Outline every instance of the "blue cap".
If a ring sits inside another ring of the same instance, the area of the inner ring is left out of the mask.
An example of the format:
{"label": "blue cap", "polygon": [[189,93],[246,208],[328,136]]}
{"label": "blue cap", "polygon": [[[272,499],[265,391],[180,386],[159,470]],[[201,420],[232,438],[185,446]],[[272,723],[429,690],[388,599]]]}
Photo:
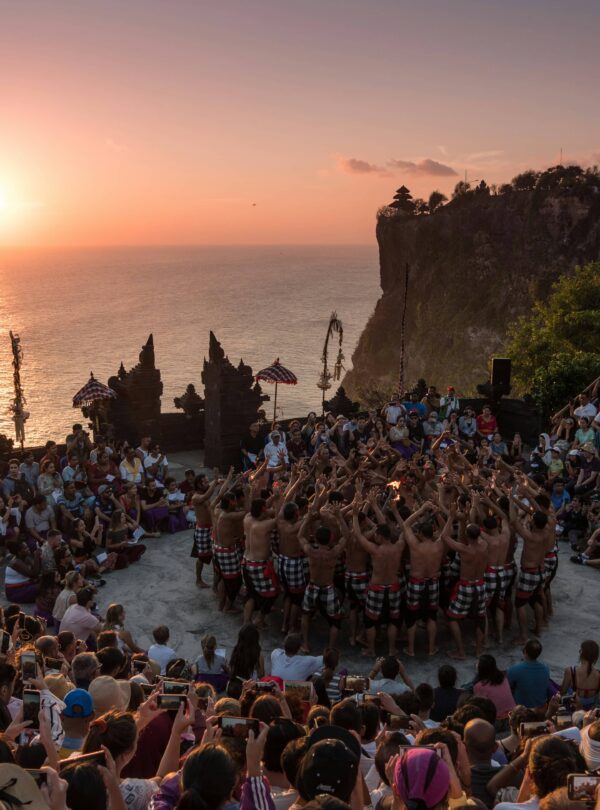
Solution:
{"label": "blue cap", "polygon": [[63,713],[65,717],[72,718],[77,718],[88,719],[94,712],[93,702],[89,693],[82,689],[77,688],[72,690],[64,697],[65,709]]}

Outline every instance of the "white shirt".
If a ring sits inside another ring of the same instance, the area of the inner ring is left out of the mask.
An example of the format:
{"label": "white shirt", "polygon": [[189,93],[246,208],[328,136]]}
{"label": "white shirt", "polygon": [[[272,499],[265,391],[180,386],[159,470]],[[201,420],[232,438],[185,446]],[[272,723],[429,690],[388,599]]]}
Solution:
{"label": "white shirt", "polygon": [[388,424],[396,424],[400,415],[405,412],[404,407],[399,405],[389,405],[386,409],[386,420]]}
{"label": "white shirt", "polygon": [[598,411],[596,407],[589,401],[585,406],[581,406],[577,407],[574,411],[574,415],[579,418],[584,417],[591,419],[595,417]]}
{"label": "white shirt", "polygon": [[371,680],[370,687],[368,693],[375,696],[379,692],[383,692],[389,694],[401,694],[405,692],[410,691],[408,686],[401,681],[387,678],[383,678],[376,680]]}
{"label": "white shirt", "polygon": [[177,658],[177,653],[171,648],[166,645],[152,644],[148,650],[148,658],[157,662],[161,668],[161,675],[166,675],[166,668],[169,662]]}
{"label": "white shirt", "polygon": [[535,796],[522,803],[512,802],[503,802],[496,804],[494,810],[539,810],[539,798]]}
{"label": "white shirt", "polygon": [[286,446],[280,441],[278,445],[276,445],[272,442],[270,442],[265,446],[264,455],[268,462],[268,467],[277,467],[280,463],[280,453],[283,453],[283,460],[287,465],[289,461]]}
{"label": "white shirt", "polygon": [[300,655],[288,656],[283,649],[274,649],[271,655],[271,675],[287,680],[305,681],[319,669],[323,667],[323,656],[310,656]]}

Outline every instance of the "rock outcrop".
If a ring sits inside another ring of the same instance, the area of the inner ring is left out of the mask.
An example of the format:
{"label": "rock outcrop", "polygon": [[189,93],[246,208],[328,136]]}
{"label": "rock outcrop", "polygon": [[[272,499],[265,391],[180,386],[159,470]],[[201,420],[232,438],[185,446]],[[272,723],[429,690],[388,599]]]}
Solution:
{"label": "rock outcrop", "polygon": [[509,323],[522,314],[529,313],[533,298],[544,298],[556,278],[576,265],[600,258],[600,178],[588,172],[576,184],[548,189],[539,184],[531,190],[506,189],[505,193],[492,195],[487,188],[460,195],[431,215],[411,216],[383,208],[378,217],[376,233],[379,246],[382,294],[353,355],[353,367],[342,382],[349,395],[367,402],[374,392],[389,392],[397,386],[406,265],[409,271],[405,332],[405,383],[413,385],[420,376],[442,388],[452,383],[463,394],[475,391],[475,385],[487,379],[489,356],[501,354]]}

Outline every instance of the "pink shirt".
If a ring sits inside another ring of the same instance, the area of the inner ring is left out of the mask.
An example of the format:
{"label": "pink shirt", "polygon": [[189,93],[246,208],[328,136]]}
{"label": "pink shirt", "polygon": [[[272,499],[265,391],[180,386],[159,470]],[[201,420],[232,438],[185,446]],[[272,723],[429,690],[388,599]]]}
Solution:
{"label": "pink shirt", "polygon": [[72,631],[76,639],[84,641],[93,633],[100,629],[100,622],[91,612],[79,604],[75,604],[68,607],[63,616],[60,626],[61,631]]}
{"label": "pink shirt", "polygon": [[486,697],[492,701],[496,707],[497,713],[497,719],[505,719],[516,704],[512,694],[508,680],[505,676],[501,684],[493,685],[488,682],[478,682],[474,684],[473,690],[475,695]]}

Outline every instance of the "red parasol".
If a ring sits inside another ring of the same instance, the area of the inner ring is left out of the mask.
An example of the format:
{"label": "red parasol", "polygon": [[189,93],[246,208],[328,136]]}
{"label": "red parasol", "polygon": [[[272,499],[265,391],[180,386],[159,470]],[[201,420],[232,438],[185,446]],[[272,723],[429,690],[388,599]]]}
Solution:
{"label": "red parasol", "polygon": [[258,372],[255,376],[255,380],[275,384],[274,407],[274,421],[276,418],[277,396],[277,388],[278,384],[296,385],[298,381],[296,376],[293,372],[286,368],[280,363],[278,357],[270,366]]}

